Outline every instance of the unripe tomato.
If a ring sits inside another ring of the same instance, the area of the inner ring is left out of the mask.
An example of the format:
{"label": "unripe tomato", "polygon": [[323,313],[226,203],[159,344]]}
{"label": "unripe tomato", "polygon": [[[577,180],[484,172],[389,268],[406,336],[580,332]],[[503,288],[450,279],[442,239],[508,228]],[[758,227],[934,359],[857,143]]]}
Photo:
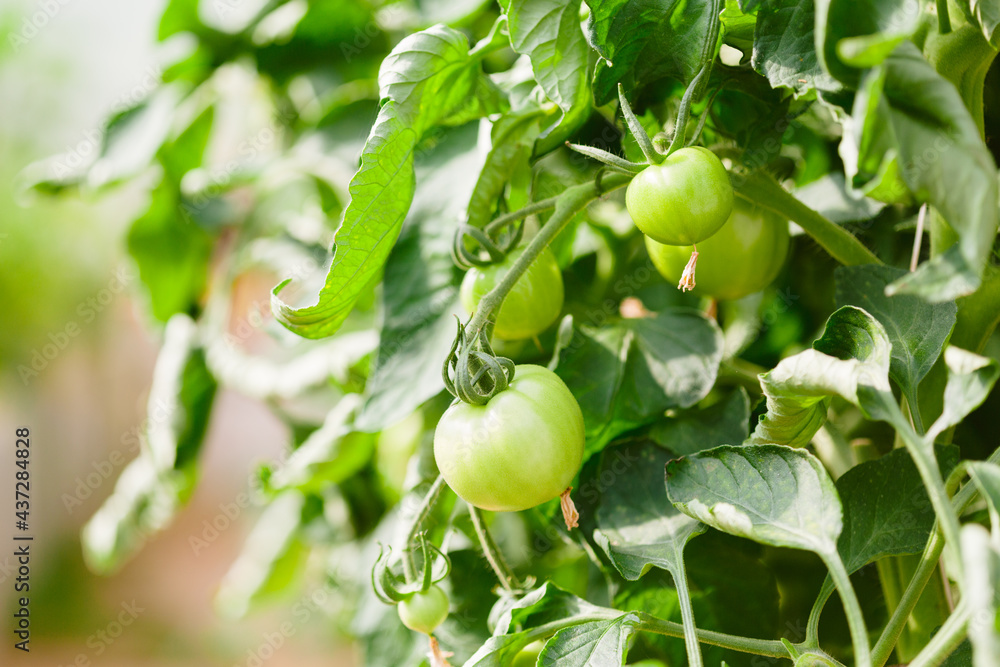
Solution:
{"label": "unripe tomato", "polygon": [[397,608],[400,619],[405,626],[412,630],[426,634],[430,634],[448,617],[449,601],[447,594],[437,585],[431,585],[426,591],[418,592],[400,603]]}
{"label": "unripe tomato", "polygon": [[[546,329],[555,321],[562,309],[564,294],[562,276],[555,257],[548,248],[544,249],[519,279],[505,298],[496,317],[494,334],[500,338],[512,340],[527,338],[537,335]],[[512,251],[502,262],[484,267],[473,267],[466,274],[461,285],[460,296],[463,307],[470,313],[474,311],[480,300],[498,284],[514,263],[523,253],[523,247]]]}
{"label": "unripe tomato", "polygon": [[[788,223],[775,214],[755,206],[741,199],[737,199],[732,214],[726,224],[714,235],[699,243],[695,292],[723,300],[734,300],[763,289],[774,280],[783,265],[789,246]],[[663,245],[647,238],[646,245],[653,264],[666,279],[672,282],[679,280],[692,251],[692,246]]]}
{"label": "unripe tomato", "polygon": [[582,463],[584,443],[584,423],[581,410],[575,398],[559,377],[544,367],[529,364],[516,366],[513,382],[482,407],[455,401],[442,416],[435,431],[434,452],[438,467],[448,485],[462,498],[474,506],[491,511],[517,511],[529,508],[557,497],[567,489]]}
{"label": "unripe tomato", "polygon": [[626,207],[637,227],[646,235],[661,244],[688,245],[699,243],[717,232],[726,221],[732,210],[734,197],[728,174],[721,162],[711,151],[702,147],[691,147],[678,150],[666,158],[661,164],[649,166],[633,178],[626,191]]}

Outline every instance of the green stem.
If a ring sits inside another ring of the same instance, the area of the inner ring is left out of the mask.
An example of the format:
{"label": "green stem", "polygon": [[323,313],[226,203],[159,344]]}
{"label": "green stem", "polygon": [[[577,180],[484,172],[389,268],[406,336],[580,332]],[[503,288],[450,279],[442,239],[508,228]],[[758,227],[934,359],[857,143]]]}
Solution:
{"label": "green stem", "polygon": [[522,208],[497,217],[487,224],[484,229],[488,234],[497,230],[510,223],[524,219],[533,214],[553,208],[556,204],[558,197],[554,196],[549,198],[529,203]]}
{"label": "green stem", "polygon": [[804,644],[808,647],[818,647],[818,633],[819,625],[823,610],[826,603],[834,591],[835,587],[832,578],[828,575],[824,581],[816,600],[812,608],[807,622],[806,633],[806,638]]}
{"label": "green stem", "polygon": [[734,184],[737,195],[759,206],[796,223],[835,259],[844,265],[881,264],[880,260],[857,239],[846,230],[818,213],[801,202],[788,192],[770,176],[761,171],[755,171],[743,177],[736,176]]}
{"label": "green stem", "polygon": [[935,573],[945,543],[939,532],[935,529],[926,545],[920,561],[914,573],[872,651],[873,667],[882,667],[888,660],[913,610],[916,606],[927,584]]}
{"label": "green stem", "polygon": [[947,0],[936,0],[936,4],[938,17],[939,34],[945,35],[951,31],[951,26]]}
{"label": "green stem", "polygon": [[609,191],[625,186],[631,181],[631,177],[620,174],[608,174],[602,180],[600,190],[595,182],[587,183],[568,188],[555,198],[555,210],[548,220],[525,248],[521,255],[497,285],[481,299],[475,313],[466,327],[473,335],[484,327],[490,315],[498,309],[507,295],[521,276],[549,243],[554,239],[579,211],[586,207],[591,201]]}
{"label": "green stem", "polygon": [[486,558],[504,589],[509,592],[514,590],[519,584],[514,574],[505,561],[502,554],[485,524],[481,510],[470,504],[469,508],[474,528],[483,549]]}
{"label": "green stem", "polygon": [[703,662],[688,586],[686,571],[683,561],[683,555],[682,551],[676,555],[679,566],[676,572],[671,570],[678,598],[681,615],[689,667],[703,667]]}
{"label": "green stem", "polygon": [[959,522],[954,508],[947,494],[933,450],[933,443],[927,443],[907,427],[897,429],[916,466],[928,493],[946,542],[955,560],[954,566],[958,569],[959,579],[961,579],[962,565],[959,547]]}
{"label": "green stem", "polygon": [[[888,623],[873,650],[873,663],[875,667],[881,667],[888,659],[906,622],[930,579],[935,574],[945,543],[936,524],[921,556],[921,560]],[[958,490],[951,502],[957,514],[964,512],[972,503],[978,495],[978,489],[974,483],[967,483]],[[992,453],[987,460],[991,462],[1000,462],[1000,448]]]}
{"label": "green stem", "polygon": [[737,357],[733,357],[721,363],[718,375],[719,379],[734,384],[742,386],[755,396],[761,396],[762,390],[758,375],[767,371],[767,369]]}
{"label": "green stem", "polygon": [[926,433],[919,407],[918,388],[914,385],[906,394],[907,409],[910,414],[911,420],[916,431],[921,437]]}
{"label": "green stem", "polygon": [[828,568],[831,577],[841,598],[847,618],[853,644],[855,663],[856,667],[872,667],[872,662],[865,623],[859,602],[845,567],[836,550],[831,553],[823,553],[819,554]]}
{"label": "green stem", "polygon": [[698,72],[689,85],[682,98],[675,125],[673,136],[667,151],[668,156],[685,145],[686,129],[692,102],[701,95],[708,80],[715,58],[721,26],[721,20],[722,4],[721,0],[711,0],[710,15],[710,21],[700,57]]}
{"label": "green stem", "polygon": [[409,583],[416,579],[416,569],[412,557],[411,547],[423,523],[429,515],[445,484],[443,476],[438,475],[425,495],[409,529],[403,547],[404,554],[403,561],[405,579]]}
{"label": "green stem", "polygon": [[970,613],[966,604],[960,603],[927,645],[914,660],[909,663],[909,667],[936,667],[942,664],[954,651],[964,639],[967,633],[967,626]]}
{"label": "green stem", "polygon": [[[789,652],[780,641],[756,639],[730,635],[723,633],[699,629],[696,632],[698,640],[703,643],[746,653],[779,658],[789,658]],[[681,624],[656,618],[640,611],[641,622],[639,629],[668,637],[685,638],[685,629]]]}

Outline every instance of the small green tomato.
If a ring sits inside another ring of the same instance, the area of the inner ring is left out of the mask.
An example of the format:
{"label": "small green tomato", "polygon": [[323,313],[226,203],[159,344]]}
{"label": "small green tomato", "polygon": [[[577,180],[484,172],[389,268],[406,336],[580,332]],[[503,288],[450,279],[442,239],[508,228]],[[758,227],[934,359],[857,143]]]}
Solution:
{"label": "small green tomato", "polygon": [[400,603],[397,609],[401,622],[409,629],[429,635],[447,618],[449,609],[449,600],[447,595],[438,585],[431,585],[426,591],[418,592]]}

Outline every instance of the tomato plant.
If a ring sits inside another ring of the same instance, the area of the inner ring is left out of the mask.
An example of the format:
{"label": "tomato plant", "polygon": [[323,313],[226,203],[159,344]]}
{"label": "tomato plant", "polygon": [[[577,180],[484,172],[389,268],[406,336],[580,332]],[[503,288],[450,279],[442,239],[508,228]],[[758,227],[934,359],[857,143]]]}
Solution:
{"label": "tomato plant", "polygon": [[[546,329],[558,318],[564,299],[562,275],[554,255],[546,248],[518,280],[503,302],[496,317],[494,332],[499,337],[513,340],[533,337]],[[503,261],[483,268],[471,267],[462,281],[461,290],[462,306],[470,313],[474,313],[481,298],[493,289],[523,253],[523,249],[517,249],[505,257]]]}
{"label": "tomato plant", "polygon": [[[761,290],[773,281],[784,263],[789,247],[789,237],[787,221],[772,213],[738,199],[729,218],[718,232],[698,245],[699,254],[696,292],[718,299],[735,300]],[[664,278],[675,283],[680,280],[693,250],[692,246],[665,245],[646,237],[646,246],[653,264]]]}
{"label": "tomato plant", "polygon": [[628,186],[626,194],[627,209],[637,227],[648,237],[662,244],[690,246],[711,237],[723,226],[733,209],[733,192],[727,172],[719,159],[708,149],[701,147],[681,148],[667,157],[663,163],[648,167],[637,175]]}
{"label": "tomato plant", "polygon": [[[999,13],[988,3],[881,0],[816,2],[695,0],[656,4],[619,0],[422,3],[271,2],[235,33],[204,22],[194,3],[172,0],[162,19],[161,38],[187,32],[193,51],[166,70],[160,91],[112,118],[96,164],[68,174],[34,170],[36,191],[104,191],[125,180],[149,193],[125,240],[163,348],[150,387],[149,409],[177,405],[173,419],[149,419],[149,441],[83,530],[83,553],[95,571],[117,569],[192,496],[217,388],[246,393],[288,425],[287,455],[259,470],[260,534],[221,585],[220,604],[235,615],[251,612],[301,581],[308,591],[333,582],[336,632],[356,642],[365,664],[396,667],[449,660],[470,667],[539,661],[567,666],[652,661],[673,665],[1000,665],[1000,633],[992,622],[1000,607],[1000,455],[998,451],[1000,282],[997,148],[1000,144]],[[231,115],[268,119],[270,142],[246,162],[220,160],[239,151]],[[696,289],[719,305],[685,293],[695,244],[700,257]],[[454,561],[445,598],[430,552]],[[379,576],[335,564],[375,558]]]}
{"label": "tomato plant", "polygon": [[455,493],[474,506],[493,511],[517,511],[530,508],[557,497],[567,489],[578,471],[583,456],[584,434],[583,416],[574,396],[556,374],[543,367],[526,364],[516,367],[514,378],[507,389],[495,395],[484,406],[457,402],[448,408],[438,422],[434,436],[434,455],[441,474]]}

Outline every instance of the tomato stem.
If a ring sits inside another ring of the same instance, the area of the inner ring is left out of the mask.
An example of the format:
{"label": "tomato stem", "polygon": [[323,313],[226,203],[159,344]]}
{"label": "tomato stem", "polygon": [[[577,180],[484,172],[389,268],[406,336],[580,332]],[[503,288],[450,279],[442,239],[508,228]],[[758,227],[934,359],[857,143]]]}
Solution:
{"label": "tomato stem", "polygon": [[964,599],[949,617],[920,653],[909,663],[909,667],[936,667],[946,660],[966,637],[970,615],[969,606]]}
{"label": "tomato stem", "polygon": [[746,200],[796,223],[835,259],[845,265],[882,264],[878,257],[848,231],[804,204],[787,191],[769,175],[761,171],[755,171],[745,175],[733,174],[735,194]]}
{"label": "tomato stem", "polygon": [[853,645],[855,665],[859,667],[872,667],[872,661],[867,632],[859,601],[851,583],[846,569],[836,549],[828,553],[819,553],[827,568],[841,599],[847,619]]}
{"label": "tomato stem", "polygon": [[[699,642],[746,653],[779,658],[789,658],[789,652],[780,641],[749,638],[701,629],[696,629],[696,635]],[[684,629],[681,624],[660,619],[643,612],[638,612],[640,619],[639,629],[669,637],[684,638]]]}
{"label": "tomato stem", "polygon": [[482,546],[484,554],[504,590],[511,592],[520,587],[520,583],[506,562],[499,548],[494,540],[485,523],[481,510],[473,505],[469,504],[470,515],[472,519],[473,526]]}
{"label": "tomato stem", "polygon": [[554,196],[549,198],[532,202],[520,209],[497,217],[487,224],[484,229],[489,234],[495,233],[497,230],[510,223],[524,219],[533,214],[554,208],[557,202],[558,196]]}
{"label": "tomato stem", "polygon": [[[881,635],[872,650],[873,667],[882,667],[888,660],[912,612],[931,578],[937,570],[945,544],[938,522],[933,530],[925,546],[919,563]],[[975,484],[967,483],[952,498],[952,504],[959,515],[972,504],[979,494]],[[989,457],[988,461],[995,463],[1000,462],[1000,448]],[[949,478],[950,484],[955,481]]]}
{"label": "tomato stem", "polygon": [[936,5],[938,17],[938,33],[944,35],[950,33],[952,28],[951,25],[947,0],[936,0]]}
{"label": "tomato stem", "polygon": [[406,536],[403,548],[403,558],[404,574],[408,584],[416,580],[416,569],[413,561],[411,548],[424,522],[432,510],[445,484],[443,476],[439,474],[432,484],[419,506]]}

